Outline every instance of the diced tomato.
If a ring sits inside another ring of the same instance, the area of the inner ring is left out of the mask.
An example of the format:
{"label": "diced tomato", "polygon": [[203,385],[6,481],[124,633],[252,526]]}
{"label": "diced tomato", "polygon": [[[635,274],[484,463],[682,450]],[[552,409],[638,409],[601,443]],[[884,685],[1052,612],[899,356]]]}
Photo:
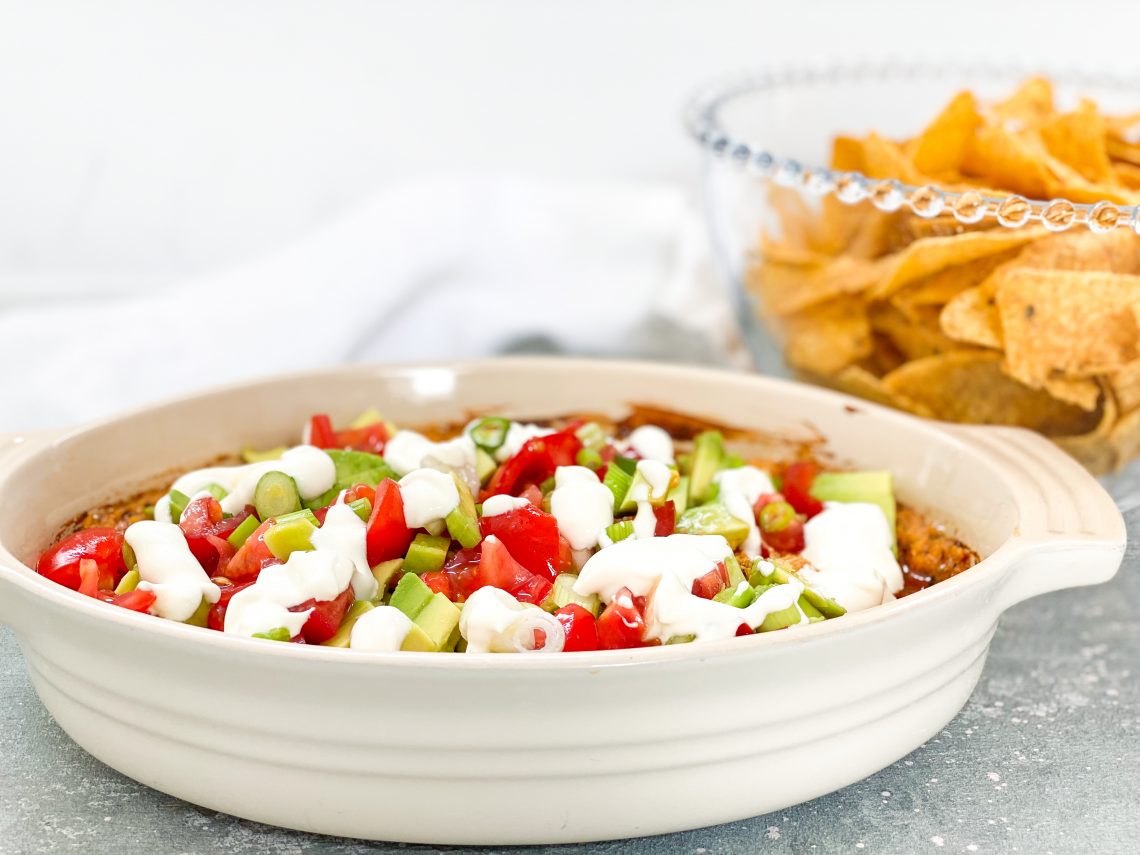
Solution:
{"label": "diced tomato", "polygon": [[531,572],[514,558],[508,549],[494,534],[485,538],[481,544],[481,552],[476,587],[491,586],[499,588],[509,593],[521,602],[540,604],[546,599],[552,588],[552,583],[547,579]]}
{"label": "diced tomato", "polygon": [[332,427],[331,420],[327,414],[317,414],[312,416],[310,421],[309,444],[322,449],[335,448],[335,434]]}
{"label": "diced tomato", "polygon": [[559,537],[559,572],[577,572],[574,563],[573,550],[568,540],[560,534]]}
{"label": "diced tomato", "polygon": [[443,594],[450,600],[455,601],[455,596],[450,577],[447,573],[442,570],[426,572],[421,577],[422,580],[432,591]]}
{"label": "diced tomato", "polygon": [[254,580],[241,583],[221,586],[219,600],[210,607],[207,619],[207,626],[211,629],[223,632],[225,616],[230,601],[235,594],[253,584]]}
{"label": "diced tomato", "polygon": [[386,479],[377,486],[367,529],[367,556],[369,564],[373,566],[383,561],[390,560],[404,556],[414,536],[414,531],[408,528],[405,522],[403,502],[397,483],[390,479]]}
{"label": "diced tomato", "polygon": [[80,583],[77,592],[92,597],[97,597],[100,589],[100,570],[96,561],[89,558],[82,558],[79,562],[79,569]]}
{"label": "diced tomato", "polygon": [[459,550],[445,565],[442,571],[450,580],[452,591],[457,602],[465,600],[480,586],[479,575],[479,568],[481,556],[481,546]]}
{"label": "diced tomato", "polygon": [[563,626],[565,633],[564,651],[569,652],[599,650],[599,638],[596,618],[590,611],[578,604],[573,603],[555,610],[554,615]]}
{"label": "diced tomato", "polygon": [[774,552],[786,554],[802,552],[805,546],[804,527],[803,521],[797,516],[787,523],[786,527],[778,531],[761,531],[763,542]]}
{"label": "diced tomato", "polygon": [[374,487],[367,484],[355,484],[348,492],[346,496],[346,502],[351,502],[360,499],[367,499],[370,506],[375,506],[376,491]]}
{"label": "diced tomato", "polygon": [[767,505],[774,502],[781,502],[786,500],[783,494],[779,492],[769,493],[761,494],[753,506],[754,515],[758,518],[763,508]]}
{"label": "diced tomato", "polygon": [[480,519],[480,528],[484,537],[493,535],[502,543],[513,558],[531,572],[553,581],[562,564],[557,519],[530,504],[507,512]]}
{"label": "diced tomato", "polygon": [[109,602],[113,605],[142,613],[147,613],[156,600],[156,596],[153,591],[139,589],[116,596]]}
{"label": "diced tomato", "polygon": [[524,443],[519,452],[501,465],[489,482],[485,495],[503,494],[518,495],[519,491],[528,484],[539,484],[553,475],[558,466],[573,465],[582,444],[573,431],[565,430],[553,434],[533,438]]}
{"label": "diced tomato", "polygon": [[618,591],[597,620],[597,629],[600,649],[619,649],[649,646],[655,642],[645,641],[646,624],[644,616],[628,588],[623,588]]}
{"label": "diced tomato", "polygon": [[754,630],[746,624],[742,623],[737,629],[735,634],[737,638],[738,637],[754,634]]}
{"label": "diced tomato", "polygon": [[353,590],[350,586],[333,600],[319,601],[311,599],[289,609],[292,613],[313,609],[302,628],[301,636],[308,644],[320,644],[332,637],[336,633],[344,619],[345,614],[353,601]]}
{"label": "diced tomato", "polygon": [[693,595],[710,600],[728,586],[728,577],[725,565],[722,561],[706,574],[694,580],[691,591]]}
{"label": "diced tomato", "polygon": [[252,508],[247,507],[239,516],[224,518],[220,503],[211,496],[201,496],[190,502],[183,513],[179,525],[190,549],[208,575],[212,576],[224,571],[236,551],[226,538],[242,521],[252,513]]}
{"label": "diced tomato", "polygon": [[543,494],[540,488],[534,484],[530,484],[520,492],[520,497],[526,499],[534,506],[541,509],[543,502]]}
{"label": "diced tomato", "polygon": [[104,527],[93,527],[78,531],[62,539],[42,554],[37,562],[37,571],[53,581],[76,591],[80,586],[80,561],[87,558],[95,563],[97,571],[97,588],[113,588],[126,571],[122,553],[124,539],[122,533],[115,529]]}
{"label": "diced tomato", "polygon": [[265,520],[250,536],[225,565],[224,575],[235,583],[240,582],[253,581],[264,567],[281,562],[271,552],[265,542],[264,537],[273,520]]}
{"label": "diced tomato", "polygon": [[665,502],[662,506],[654,508],[654,513],[656,520],[656,524],[654,536],[659,537],[663,537],[668,536],[674,533],[676,521],[676,508],[674,502],[670,500]]}
{"label": "diced tomato", "polygon": [[813,482],[819,471],[818,465],[811,461],[799,461],[788,466],[784,471],[781,491],[786,499],[798,513],[803,514],[809,519],[823,510],[823,504],[811,495],[810,490]]}

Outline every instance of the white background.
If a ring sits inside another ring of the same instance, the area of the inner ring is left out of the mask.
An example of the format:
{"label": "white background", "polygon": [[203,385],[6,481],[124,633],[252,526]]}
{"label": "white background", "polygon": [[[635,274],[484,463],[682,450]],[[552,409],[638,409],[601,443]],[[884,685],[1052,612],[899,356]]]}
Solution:
{"label": "white background", "polygon": [[431,175],[504,174],[568,178],[693,180],[697,161],[679,126],[680,107],[696,85],[713,75],[760,65],[821,58],[939,56],[1047,59],[1093,67],[1130,60],[1140,19],[1137,4],[1014,2],[797,2],[602,0],[425,0],[421,2],[334,0],[151,2],[140,0],[0,2],[0,304],[66,294],[155,288],[190,273],[217,268],[285,244],[391,183]]}

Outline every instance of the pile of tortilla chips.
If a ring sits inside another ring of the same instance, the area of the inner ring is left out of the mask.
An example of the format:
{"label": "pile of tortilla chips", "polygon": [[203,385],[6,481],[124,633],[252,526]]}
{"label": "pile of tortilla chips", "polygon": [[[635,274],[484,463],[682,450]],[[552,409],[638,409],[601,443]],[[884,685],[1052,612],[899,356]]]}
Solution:
{"label": "pile of tortilla chips", "polygon": [[[1054,233],[1038,223],[1008,229],[989,216],[966,226],[948,212],[924,219],[907,207],[885,213],[866,201],[851,205],[829,195],[816,203],[797,190],[774,185],[769,189],[778,227],[764,235],[747,281],[768,323],[781,342],[788,365],[808,378],[922,415],[954,421],[1027,426],[1051,437],[1095,472],[1109,472],[1140,453],[1140,237],[1124,225],[1098,233],[1081,224]],[[1049,82],[1031,79],[1005,101],[984,105],[964,91],[916,138],[899,142],[872,133],[863,138],[840,137],[834,140],[832,169],[951,191],[974,189],[989,195],[1125,204],[1140,203],[1140,116],[1105,116],[1087,99],[1071,112],[1058,112]]]}

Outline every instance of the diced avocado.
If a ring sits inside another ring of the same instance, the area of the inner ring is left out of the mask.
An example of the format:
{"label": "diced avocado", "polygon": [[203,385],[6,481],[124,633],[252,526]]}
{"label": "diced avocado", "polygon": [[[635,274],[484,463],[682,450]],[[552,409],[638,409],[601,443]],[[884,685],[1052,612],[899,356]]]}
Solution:
{"label": "diced avocado", "polygon": [[386,478],[398,479],[395,471],[378,455],[360,451],[339,449],[327,449],[326,452],[335,464],[335,478],[333,486],[324,493],[307,501],[305,506],[311,509],[324,507],[335,501],[340,492],[359,484],[364,484],[374,487]]}
{"label": "diced avocado", "polygon": [[417,575],[409,571],[402,576],[393,593],[390,600],[390,605],[397,608],[413,621],[419,613],[433,597],[435,593]]}
{"label": "diced avocado", "polygon": [[892,538],[892,542],[897,555],[896,528],[896,501],[894,493],[892,474],[888,471],[858,471],[854,472],[824,472],[816,476],[810,490],[812,496],[820,501],[853,502],[864,502],[878,505],[886,518]]}
{"label": "diced avocado", "polygon": [[192,615],[184,621],[186,624],[201,627],[206,627],[209,613],[212,605],[204,596],[198,607]]}
{"label": "diced avocado", "polygon": [[485,484],[497,469],[498,464],[494,457],[481,448],[476,448],[476,474],[481,484]]}
{"label": "diced avocado", "polygon": [[270,471],[261,476],[256,485],[253,496],[253,502],[258,518],[265,519],[282,516],[302,510],[301,497],[295,481],[291,476],[279,471]]}
{"label": "diced avocado", "polygon": [[353,602],[347,611],[345,617],[337,631],[334,635],[323,643],[325,646],[349,648],[352,629],[358,619],[364,614],[374,608],[373,602],[365,600],[358,600]]}
{"label": "diced avocado", "polygon": [[383,598],[389,583],[394,575],[402,569],[404,561],[403,558],[398,558],[379,563],[371,568],[372,573],[378,584],[377,601]]}
{"label": "diced avocado", "polygon": [[[804,597],[825,617],[830,618],[839,617],[847,613],[843,606],[819,593],[808,585],[805,580],[779,559],[755,561],[747,581],[759,590],[761,586],[772,586],[778,584],[784,584],[794,580],[804,586]],[[766,575],[761,570],[766,566],[772,566],[772,572]]]}
{"label": "diced avocado", "polygon": [[620,469],[632,477],[636,471],[637,465],[637,460],[632,458],[621,455],[616,455],[611,464],[616,466]]}
{"label": "diced avocado", "polygon": [[748,523],[732,515],[724,505],[717,503],[688,508],[676,521],[676,532],[684,534],[711,535],[722,535],[728,542],[730,547],[735,550],[746,538],[749,532]]}
{"label": "diced avocado", "polygon": [[634,511],[637,507],[636,496],[647,497],[654,506],[659,506],[663,504],[678,478],[677,472],[672,472],[670,485],[663,494],[654,496],[651,486],[640,469],[636,470],[631,483],[620,505],[615,505],[615,513],[625,513]]}
{"label": "diced avocado", "polygon": [[775,612],[769,613],[761,624],[757,629],[761,632],[767,632],[782,629],[798,624],[802,621],[803,617],[794,603],[793,605],[785,609]]}
{"label": "diced avocado", "polygon": [[806,595],[801,595],[798,601],[799,607],[809,619],[814,618],[824,619],[823,615],[810,601]]}
{"label": "diced avocado", "polygon": [[685,634],[683,635],[677,635],[671,637],[664,643],[668,645],[688,643],[696,641],[696,634]]}
{"label": "diced avocado", "polygon": [[692,453],[681,452],[676,455],[676,462],[678,469],[682,476],[687,477],[691,474],[692,464]]}
{"label": "diced avocado", "polygon": [[728,579],[728,585],[734,588],[746,580],[739,563],[734,555],[726,558],[724,562]]}
{"label": "diced avocado", "polygon": [[605,528],[605,534],[614,544],[629,537],[634,534],[634,525],[632,520],[619,520],[610,525]]}
{"label": "diced avocado", "polygon": [[442,593],[436,593],[415,617],[414,622],[432,642],[434,652],[449,652],[453,650],[459,638],[458,624],[461,611]]}
{"label": "diced avocado", "polygon": [[222,500],[228,495],[228,490],[216,483],[210,483],[203,489],[207,492],[215,499],[220,502]]}
{"label": "diced avocado", "polygon": [[428,534],[418,533],[414,538],[408,549],[404,562],[404,570],[410,574],[418,574],[438,570],[444,565],[451,540],[449,536],[433,536]]}
{"label": "diced avocado", "polygon": [[123,576],[113,591],[117,595],[128,593],[135,590],[141,580],[140,572],[136,569],[131,569]]}
{"label": "diced avocado", "polygon": [[252,634],[252,638],[257,638],[274,641],[288,642],[292,639],[286,627],[278,627],[265,632]]}
{"label": "diced avocado", "polygon": [[242,450],[241,457],[245,463],[265,462],[280,459],[288,448],[284,445],[262,451],[258,451],[248,447]]}
{"label": "diced avocado", "polygon": [[180,521],[182,514],[190,501],[190,497],[184,493],[173,488],[169,493],[169,508],[172,521],[176,523]]}
{"label": "diced avocado", "polygon": [[121,550],[124,564],[128,571],[137,569],[138,564],[137,557],[132,547],[124,540]]}
{"label": "diced avocado", "polygon": [[706,431],[697,435],[694,440],[690,477],[689,498],[691,504],[698,505],[708,500],[708,493],[715,474],[721,467],[724,455],[723,436],[719,431]]}
{"label": "diced avocado", "polygon": [[445,523],[450,536],[466,548],[471,548],[479,544],[482,539],[474,499],[466,482],[453,472],[452,476],[460,498],[459,505],[446,516]]}
{"label": "diced avocado", "polygon": [[432,520],[424,525],[424,529],[431,535],[435,537],[441,536],[446,530],[446,524],[444,520],[441,519],[437,520]]}
{"label": "diced avocado", "polygon": [[427,635],[421,627],[413,623],[408,632],[401,647],[401,651],[414,652],[436,652],[435,643],[431,637]]}
{"label": "diced avocado", "polygon": [[745,608],[753,602],[757,596],[755,590],[746,583],[740,585],[727,587],[718,593],[713,597],[714,601],[726,604],[738,608]]}
{"label": "diced avocado", "polygon": [[311,550],[312,546],[311,537],[316,528],[310,521],[302,516],[297,516],[285,521],[277,521],[267,529],[264,535],[264,542],[271,553],[281,561],[286,561],[293,552]]}
{"label": "diced avocado", "polygon": [[666,497],[666,501],[672,501],[677,515],[683,514],[688,506],[690,483],[689,477],[685,475],[681,475],[676,485],[671,488]]}
{"label": "diced avocado", "polygon": [[555,610],[574,603],[581,606],[597,616],[601,608],[600,598],[595,594],[584,596],[574,593],[573,586],[578,580],[578,575],[563,573],[556,577],[550,597]]}
{"label": "diced avocado", "polygon": [[617,465],[612,463],[607,466],[606,473],[602,483],[614,494],[614,508],[620,507],[625,498],[633,481],[633,476]]}
{"label": "diced avocado", "polygon": [[261,524],[257,516],[251,515],[241,522],[230,534],[227,538],[229,542],[235,549],[239,549],[252,534]]}

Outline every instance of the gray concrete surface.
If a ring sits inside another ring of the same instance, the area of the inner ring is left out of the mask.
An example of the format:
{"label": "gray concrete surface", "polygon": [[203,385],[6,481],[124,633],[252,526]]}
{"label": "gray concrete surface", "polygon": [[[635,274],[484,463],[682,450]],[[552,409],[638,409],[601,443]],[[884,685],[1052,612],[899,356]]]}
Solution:
{"label": "gray concrete surface", "polygon": [[[1109,586],[1061,592],[1020,605],[1001,620],[980,685],[963,711],[940,735],[902,761],[842,791],[792,809],[738,823],[669,836],[581,847],[551,847],[517,852],[666,853],[804,853],[1032,853],[1038,855],[1137,853],[1140,847],[1140,550],[1133,545],[1121,573]],[[0,629],[0,853],[110,852],[134,855],[201,853],[300,855],[440,851],[429,847],[372,844],[284,831],[201,809],[145,788],[103,766],[72,743],[46,713],[30,687],[17,644],[8,631]],[[1140,535],[1140,511],[1129,518],[1133,539]]]}

